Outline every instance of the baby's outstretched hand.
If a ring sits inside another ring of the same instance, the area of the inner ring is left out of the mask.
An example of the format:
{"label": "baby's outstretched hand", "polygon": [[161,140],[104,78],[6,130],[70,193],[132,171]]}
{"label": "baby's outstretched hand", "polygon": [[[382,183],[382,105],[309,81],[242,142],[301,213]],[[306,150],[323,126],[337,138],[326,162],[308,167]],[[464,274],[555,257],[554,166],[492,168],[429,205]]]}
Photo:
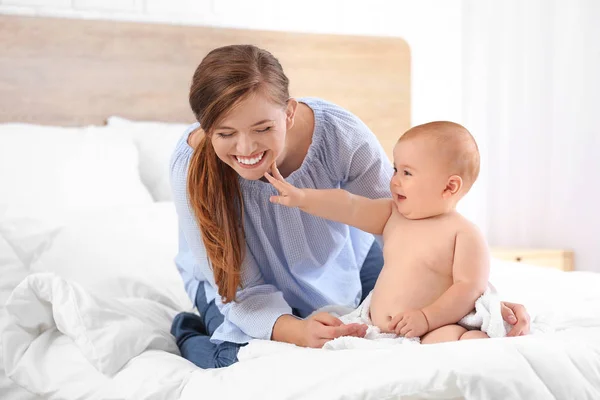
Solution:
{"label": "baby's outstretched hand", "polygon": [[285,181],[274,162],[271,167],[271,171],[272,175],[267,172],[264,175],[267,180],[276,188],[280,195],[278,196],[271,196],[269,200],[273,203],[284,205],[290,207],[301,207],[305,196],[305,194],[303,190],[296,187]]}
{"label": "baby's outstretched hand", "polygon": [[429,331],[429,324],[425,315],[421,310],[411,310],[396,315],[390,322],[388,328],[392,331],[399,335],[409,338],[422,336]]}

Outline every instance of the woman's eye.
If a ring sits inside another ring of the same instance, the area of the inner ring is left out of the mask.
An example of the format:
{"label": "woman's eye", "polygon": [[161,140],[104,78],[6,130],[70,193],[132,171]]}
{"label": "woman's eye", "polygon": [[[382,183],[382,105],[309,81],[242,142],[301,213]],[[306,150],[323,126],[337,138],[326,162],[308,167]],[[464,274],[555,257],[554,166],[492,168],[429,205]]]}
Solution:
{"label": "woman's eye", "polygon": [[223,138],[227,138],[232,136],[234,134],[232,133],[217,133],[218,136]]}
{"label": "woman's eye", "polygon": [[259,133],[264,133],[270,130],[271,128],[270,126],[263,129],[255,131]]}

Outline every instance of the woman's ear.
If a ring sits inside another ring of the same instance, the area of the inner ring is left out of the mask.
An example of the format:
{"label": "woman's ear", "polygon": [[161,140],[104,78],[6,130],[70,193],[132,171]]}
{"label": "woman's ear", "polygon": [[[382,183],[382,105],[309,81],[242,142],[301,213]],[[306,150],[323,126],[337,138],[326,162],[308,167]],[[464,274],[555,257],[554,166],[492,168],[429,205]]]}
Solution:
{"label": "woman's ear", "polygon": [[289,130],[293,127],[296,110],[297,110],[298,102],[295,98],[291,98],[287,100],[286,113],[286,129]]}
{"label": "woman's ear", "polygon": [[457,194],[460,190],[462,188],[463,182],[461,177],[457,175],[453,175],[448,178],[448,180],[446,186],[443,193],[443,197],[444,199],[448,199]]}

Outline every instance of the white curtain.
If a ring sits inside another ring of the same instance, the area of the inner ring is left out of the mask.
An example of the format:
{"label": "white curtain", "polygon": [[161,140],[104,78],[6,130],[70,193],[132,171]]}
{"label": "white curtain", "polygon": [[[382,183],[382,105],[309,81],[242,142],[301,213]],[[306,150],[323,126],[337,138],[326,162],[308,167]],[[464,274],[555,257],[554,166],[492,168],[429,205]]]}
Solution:
{"label": "white curtain", "polygon": [[600,0],[464,0],[463,5],[463,99],[464,121],[477,138],[482,154],[482,175],[469,200],[478,206],[470,214],[484,230],[492,246],[508,246],[570,248],[575,251],[577,269],[600,271]]}

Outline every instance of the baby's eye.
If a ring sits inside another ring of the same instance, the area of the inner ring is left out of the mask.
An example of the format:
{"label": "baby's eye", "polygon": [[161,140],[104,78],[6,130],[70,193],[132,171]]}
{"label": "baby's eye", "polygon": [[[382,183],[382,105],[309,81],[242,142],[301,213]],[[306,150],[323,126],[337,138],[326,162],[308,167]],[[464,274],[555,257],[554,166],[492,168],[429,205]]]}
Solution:
{"label": "baby's eye", "polygon": [[412,175],[409,171],[405,170],[403,172],[404,176],[412,176]]}
{"label": "baby's eye", "polygon": [[394,174],[394,176],[397,172],[397,168],[395,167],[393,168]]}

